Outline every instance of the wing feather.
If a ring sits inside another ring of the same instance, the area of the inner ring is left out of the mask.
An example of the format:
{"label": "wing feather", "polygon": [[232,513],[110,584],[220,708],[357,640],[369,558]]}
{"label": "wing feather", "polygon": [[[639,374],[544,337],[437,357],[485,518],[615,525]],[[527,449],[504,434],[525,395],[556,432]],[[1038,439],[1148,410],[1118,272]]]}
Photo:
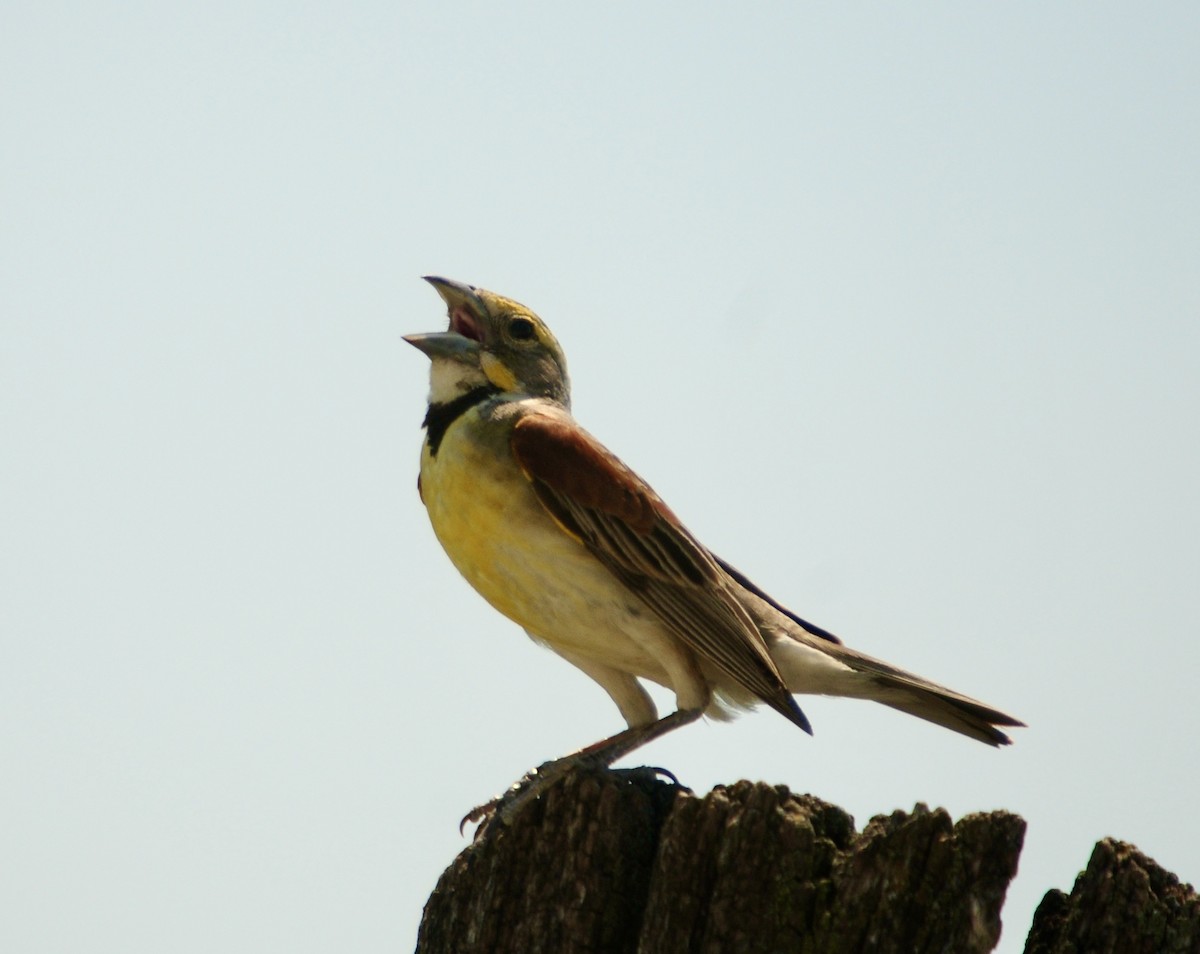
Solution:
{"label": "wing feather", "polygon": [[548,408],[527,413],[513,426],[511,450],[544,506],[556,521],[585,544],[617,578],[650,607],[690,649],[803,728],[809,727],[768,653],[763,637],[732,591],[730,581],[712,555],[692,537],[653,489],[575,422],[565,411]]}

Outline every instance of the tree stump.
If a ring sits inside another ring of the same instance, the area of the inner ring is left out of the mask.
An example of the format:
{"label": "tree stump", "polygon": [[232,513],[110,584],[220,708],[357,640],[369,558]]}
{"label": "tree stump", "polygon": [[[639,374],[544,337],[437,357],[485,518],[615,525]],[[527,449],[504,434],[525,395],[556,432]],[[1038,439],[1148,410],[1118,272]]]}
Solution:
{"label": "tree stump", "polygon": [[744,782],[718,787],[702,799],[644,773],[577,772],[520,813],[510,826],[492,825],[446,870],[426,905],[418,939],[417,954],[563,954],[567,952],[666,954],[801,952],[808,954],[958,952],[991,952],[999,937],[1001,907],[1023,843],[1025,821],[1004,811],[966,816],[955,824],[944,810],[916,809],[873,818],[860,834],[845,811],[807,795],[797,796],[781,786]]}
{"label": "tree stump", "polygon": [[1200,900],[1191,886],[1182,883],[1132,846],[1113,839],[1104,839],[1096,845],[1087,867],[1077,879],[1070,895],[1057,890],[1049,890],[1036,910],[1024,954],[1200,954]]}

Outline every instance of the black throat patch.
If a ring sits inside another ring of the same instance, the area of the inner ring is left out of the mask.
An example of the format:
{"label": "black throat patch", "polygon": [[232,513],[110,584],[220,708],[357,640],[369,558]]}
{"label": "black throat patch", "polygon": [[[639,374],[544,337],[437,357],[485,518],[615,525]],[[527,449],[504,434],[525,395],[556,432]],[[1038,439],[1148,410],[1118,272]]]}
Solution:
{"label": "black throat patch", "polygon": [[498,389],[491,385],[482,385],[465,393],[452,401],[429,405],[422,425],[427,429],[427,439],[431,456],[435,456],[448,429],[454,421],[472,407],[484,401],[493,395],[499,393]]}

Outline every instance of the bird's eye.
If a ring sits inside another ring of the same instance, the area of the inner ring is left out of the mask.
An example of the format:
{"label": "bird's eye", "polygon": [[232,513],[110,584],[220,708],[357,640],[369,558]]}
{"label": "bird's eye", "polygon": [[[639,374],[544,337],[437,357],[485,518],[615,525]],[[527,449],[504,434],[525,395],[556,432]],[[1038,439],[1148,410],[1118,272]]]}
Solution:
{"label": "bird's eye", "polygon": [[509,327],[509,334],[514,340],[525,341],[536,339],[536,333],[534,324],[530,319],[518,317],[511,320]]}

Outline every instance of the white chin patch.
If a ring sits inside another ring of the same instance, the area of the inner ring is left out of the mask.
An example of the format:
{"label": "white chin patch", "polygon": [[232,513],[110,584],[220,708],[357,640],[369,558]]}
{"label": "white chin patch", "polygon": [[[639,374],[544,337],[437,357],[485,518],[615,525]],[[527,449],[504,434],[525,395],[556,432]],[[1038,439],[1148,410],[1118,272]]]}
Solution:
{"label": "white chin patch", "polygon": [[487,379],[478,367],[471,367],[456,361],[444,359],[436,359],[431,362],[429,401],[430,404],[446,403],[455,399],[476,387],[487,384]]}

